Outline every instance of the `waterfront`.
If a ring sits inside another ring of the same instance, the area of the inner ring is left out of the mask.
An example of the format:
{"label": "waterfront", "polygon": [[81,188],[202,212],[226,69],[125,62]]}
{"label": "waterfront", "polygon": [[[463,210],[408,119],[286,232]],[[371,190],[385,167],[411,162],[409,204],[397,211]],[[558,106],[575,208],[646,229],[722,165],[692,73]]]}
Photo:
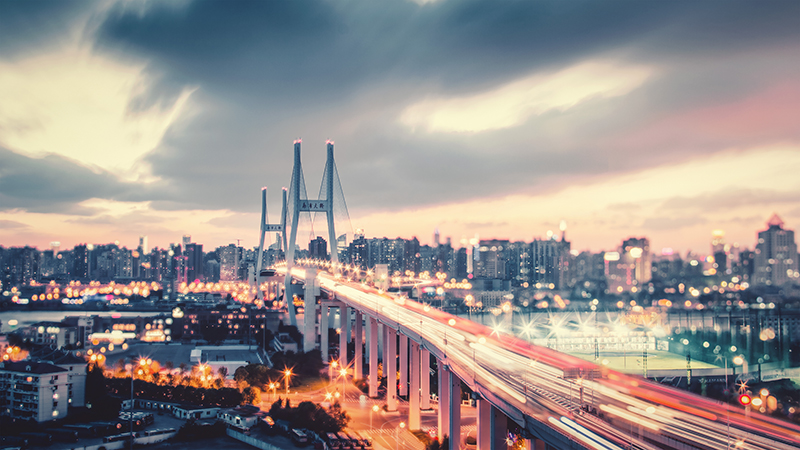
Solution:
{"label": "waterfront", "polygon": [[[163,311],[92,311],[74,310],[52,311],[27,311],[14,310],[8,311],[0,312],[0,332],[6,333],[22,327],[29,326],[34,323],[43,321],[60,322],[67,316],[99,316],[108,318],[131,317],[150,317],[166,313]],[[12,320],[17,320],[17,325],[12,327],[8,322]]]}

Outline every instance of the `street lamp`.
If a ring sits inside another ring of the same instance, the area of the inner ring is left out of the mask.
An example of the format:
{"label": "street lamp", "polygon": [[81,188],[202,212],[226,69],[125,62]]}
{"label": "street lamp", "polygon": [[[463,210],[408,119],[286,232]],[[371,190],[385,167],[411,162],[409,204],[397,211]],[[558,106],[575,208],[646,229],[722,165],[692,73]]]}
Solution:
{"label": "street lamp", "polygon": [[289,368],[284,371],[285,381],[285,383],[286,395],[288,399],[289,391],[289,381],[292,374],[292,372]]}
{"label": "street lamp", "polygon": [[397,429],[396,430],[396,450],[399,450],[399,434],[400,430],[404,429],[406,425],[405,422],[400,422],[400,423]]}
{"label": "street lamp", "polygon": [[370,428],[372,431],[373,427],[373,413],[377,413],[379,410],[379,406],[377,405],[373,405],[370,411]]}
{"label": "street lamp", "polygon": [[736,365],[741,365],[742,367],[742,375],[740,376],[744,376],[749,372],[748,367],[748,363],[746,359],[745,359],[743,355],[738,355],[733,358],[733,363]]}
{"label": "street lamp", "polygon": [[329,380],[333,381],[332,380],[333,376],[334,369],[335,371],[339,363],[335,360],[332,360],[329,365]]}

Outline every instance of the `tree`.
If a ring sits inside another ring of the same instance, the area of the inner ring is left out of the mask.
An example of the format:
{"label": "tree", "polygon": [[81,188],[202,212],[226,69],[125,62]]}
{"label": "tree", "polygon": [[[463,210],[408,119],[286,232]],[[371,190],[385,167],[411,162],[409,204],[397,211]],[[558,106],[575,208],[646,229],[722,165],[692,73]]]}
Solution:
{"label": "tree", "polygon": [[254,405],[259,404],[261,400],[261,390],[257,387],[249,386],[242,391],[242,404],[245,405],[249,404]]}
{"label": "tree", "polygon": [[250,375],[247,369],[243,366],[238,368],[237,368],[234,374],[234,379],[240,391],[242,391],[250,385],[248,381]]}
{"label": "tree", "polygon": [[337,432],[347,427],[350,420],[349,415],[342,409],[341,404],[337,401],[328,409],[327,413],[333,421],[333,426],[337,429],[331,430]]}
{"label": "tree", "polygon": [[227,378],[228,374],[228,368],[224,366],[220,366],[222,367],[219,367],[218,372],[219,377],[223,379]]}
{"label": "tree", "polygon": [[[91,404],[91,412],[96,418],[116,416],[120,407],[121,399],[110,396],[107,389],[106,379],[103,373],[103,369],[93,364],[90,364],[86,379],[86,386],[91,386],[91,389],[86,389],[85,399],[87,406]],[[126,399],[130,394],[130,387],[124,395]]]}

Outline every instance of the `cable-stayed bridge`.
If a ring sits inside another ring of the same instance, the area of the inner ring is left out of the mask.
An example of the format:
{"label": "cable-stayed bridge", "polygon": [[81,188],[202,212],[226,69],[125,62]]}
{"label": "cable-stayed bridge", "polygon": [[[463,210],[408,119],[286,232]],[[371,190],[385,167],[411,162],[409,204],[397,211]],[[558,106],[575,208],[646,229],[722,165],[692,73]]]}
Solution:
{"label": "cable-stayed bridge", "polygon": [[[400,295],[388,293],[351,279],[344,266],[335,262],[326,263],[330,274],[314,268],[294,267],[293,259],[277,268],[290,286],[293,281],[304,285],[304,351],[315,348],[318,335],[324,361],[328,361],[328,330],[332,325],[332,311],[338,309],[340,320],[339,349],[346,349],[351,339],[356,343],[354,356],[341,352],[338,361],[353,377],[369,379],[370,397],[378,398],[378,362],[381,358],[387,379],[386,406],[388,411],[397,411],[398,396],[408,396],[409,408],[408,425],[411,430],[420,428],[420,411],[430,409],[430,361],[434,357],[438,366],[439,436],[458,436],[460,432],[461,382],[465,383],[478,398],[478,449],[506,449],[506,432],[510,420],[523,428],[529,448],[579,449],[800,449],[800,427],[768,416],[723,404],[689,393],[654,383],[637,376],[622,374],[574,357],[541,347],[419,303]],[[450,439],[452,450],[460,448],[460,439]],[[332,143],[328,154],[332,164]]]}

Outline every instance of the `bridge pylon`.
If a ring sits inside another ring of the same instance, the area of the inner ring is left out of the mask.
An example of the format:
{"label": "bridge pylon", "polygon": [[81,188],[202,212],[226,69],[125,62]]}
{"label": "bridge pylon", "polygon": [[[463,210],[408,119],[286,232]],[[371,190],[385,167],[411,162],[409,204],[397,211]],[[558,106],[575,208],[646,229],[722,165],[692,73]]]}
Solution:
{"label": "bridge pylon", "polygon": [[302,140],[298,139],[294,143],[294,160],[291,183],[290,182],[287,213],[284,217],[285,224],[288,228],[288,240],[285,247],[287,270],[284,282],[284,298],[288,311],[290,324],[296,326],[297,322],[294,309],[291,304],[293,292],[291,285],[291,271],[294,264],[295,249],[299,222],[299,216],[301,212],[324,213],[327,219],[328,239],[331,261],[335,270],[338,263],[338,250],[334,216],[334,184],[336,175],[336,168],[334,158],[334,141],[326,140],[327,155],[323,178],[323,182],[318,199],[309,199],[305,193],[304,180],[300,155]]}
{"label": "bridge pylon", "polygon": [[259,247],[257,257],[255,281],[258,298],[264,304],[264,297],[261,287],[265,237],[267,233],[274,232],[280,233],[281,237],[278,243],[285,249],[287,240],[285,230],[286,224],[287,193],[285,187],[282,192],[282,207],[280,223],[276,224],[269,224],[267,209],[267,187],[262,187],[262,208],[260,224],[260,230]]}

